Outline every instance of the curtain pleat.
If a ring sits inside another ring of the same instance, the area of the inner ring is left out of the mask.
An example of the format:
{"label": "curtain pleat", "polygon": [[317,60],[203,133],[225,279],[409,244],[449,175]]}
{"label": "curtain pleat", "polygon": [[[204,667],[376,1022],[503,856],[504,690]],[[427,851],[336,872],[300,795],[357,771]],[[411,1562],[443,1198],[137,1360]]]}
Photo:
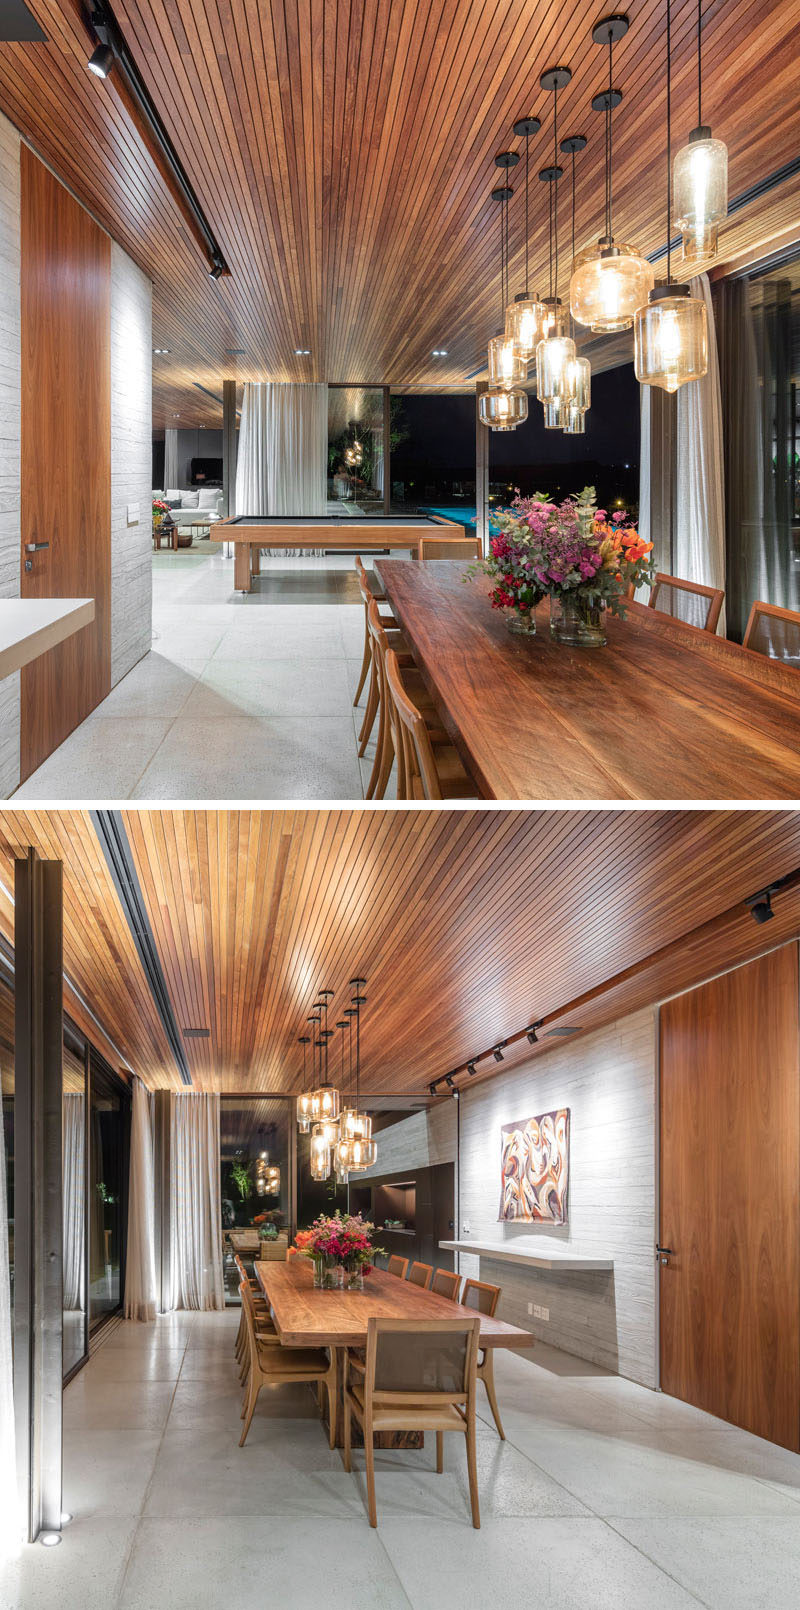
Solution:
{"label": "curtain pleat", "polygon": [[171,1309],[224,1309],[224,1293],[222,1268],[220,1176],[220,1102],[217,1094],[180,1093],[172,1095],[170,1103],[170,1229]]}
{"label": "curtain pleat", "polygon": [[164,486],[165,491],[168,489],[179,490],[178,469],[178,430],[173,428],[165,428]]}
{"label": "curtain pleat", "polygon": [[[235,500],[237,515],[325,515],[327,505],[327,387],[323,384],[298,385],[248,381],[244,386],[240,421]],[[273,550],[281,558],[312,550]]]}
{"label": "curtain pleat", "polygon": [[151,1322],[156,1318],[157,1294],[155,1260],[155,1222],[153,1141],[151,1099],[140,1079],[134,1078],[133,1085],[130,1155],[125,1294],[124,1305],[125,1319]]}
{"label": "curtain pleat", "polygon": [[[691,294],[705,303],[708,323],[708,369],[705,378],[681,386],[677,396],[677,470],[674,573],[684,579],[725,589],[725,496],[723,474],[722,408],[714,313],[707,274],[691,280]],[[726,633],[724,605],[717,630],[720,636]]]}
{"label": "curtain pleat", "polygon": [[86,1188],[85,1165],[85,1095],[81,1092],[65,1092],[62,1097],[63,1113],[62,1140],[63,1268],[63,1309],[71,1311],[82,1311],[84,1304],[85,1274],[85,1194]]}

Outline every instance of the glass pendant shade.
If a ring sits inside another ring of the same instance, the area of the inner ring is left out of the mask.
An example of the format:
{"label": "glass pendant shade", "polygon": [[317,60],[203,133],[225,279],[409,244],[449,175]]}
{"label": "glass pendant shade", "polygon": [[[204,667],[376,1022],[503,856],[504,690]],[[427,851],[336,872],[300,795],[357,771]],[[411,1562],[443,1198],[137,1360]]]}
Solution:
{"label": "glass pendant shade", "polygon": [[559,403],[544,403],[543,408],[543,417],[544,428],[548,430],[560,430],[564,429],[566,405]]}
{"label": "glass pendant shade", "polygon": [[336,1088],[328,1084],[323,1084],[311,1094],[311,1118],[315,1121],[323,1119],[338,1119],[340,1107],[340,1093]]}
{"label": "glass pendant shade", "polygon": [[576,407],[582,411],[587,411],[591,403],[591,367],[588,359],[577,355],[568,365],[567,379],[569,406]]}
{"label": "glass pendant shade", "polygon": [[301,1133],[309,1133],[312,1115],[311,1107],[313,1091],[302,1092],[297,1098],[296,1107],[296,1115],[298,1127]]}
{"label": "glass pendant shade", "polygon": [[516,299],[506,310],[505,338],[512,343],[515,351],[526,365],[534,359],[537,344],[544,334],[544,323],[547,313],[545,306],[538,299],[523,296]]}
{"label": "glass pendant shade", "polygon": [[689,295],[687,286],[668,285],[659,289],[654,298],[638,311],[634,323],[634,359],[636,376],[640,383],[658,386],[671,394],[688,381],[702,378],[708,370],[708,338],[706,308],[704,302]]}
{"label": "glass pendant shade", "polygon": [[523,382],[527,377],[527,362],[516,349],[512,340],[503,335],[490,340],[488,350],[488,363],[490,387],[509,390]]}
{"label": "glass pendant shade", "polygon": [[479,400],[479,416],[482,423],[494,430],[512,430],[525,421],[528,415],[528,399],[526,393],[520,389],[505,390],[499,389],[492,389],[481,394]]}
{"label": "glass pendant shade", "polygon": [[325,1142],[329,1148],[333,1148],[337,1142],[339,1137],[339,1124],[338,1119],[323,1118],[316,1127],[322,1132]]}
{"label": "glass pendant shade", "polygon": [[372,1116],[352,1108],[345,1108],[340,1115],[340,1131],[343,1138],[351,1139],[357,1137],[367,1140],[372,1139]]}
{"label": "glass pendant shade", "polygon": [[348,1172],[359,1172],[374,1166],[377,1159],[377,1143],[373,1140],[364,1140],[359,1137],[355,1137],[345,1143],[347,1147],[347,1162]]}
{"label": "glass pendant shade", "polygon": [[630,328],[636,311],[646,302],[655,280],[652,265],[630,245],[616,245],[603,238],[596,244],[588,246],[576,255],[570,285],[570,308],[574,319],[595,331],[608,333]]}
{"label": "glass pendant shade", "polygon": [[570,365],[575,362],[577,354],[574,341],[562,333],[561,327],[557,326],[557,332],[542,340],[537,346],[536,359],[537,393],[543,405],[551,404],[562,405],[568,398],[568,378]]}
{"label": "glass pendant shade", "polygon": [[586,429],[585,420],[585,411],[570,402],[563,411],[563,419],[562,428],[565,434],[584,434]]}
{"label": "glass pendant shade", "polygon": [[693,262],[714,257],[717,251],[720,224],[727,218],[728,198],[728,152],[724,142],[712,138],[710,127],[703,126],[690,133],[688,144],[677,152],[673,168],[673,205],[678,227],[683,238],[683,260]]}
{"label": "glass pendant shade", "polygon": [[310,1170],[312,1178],[318,1181],[326,1179],[329,1175],[331,1163],[330,1148],[321,1129],[317,1127],[311,1132],[310,1149]]}

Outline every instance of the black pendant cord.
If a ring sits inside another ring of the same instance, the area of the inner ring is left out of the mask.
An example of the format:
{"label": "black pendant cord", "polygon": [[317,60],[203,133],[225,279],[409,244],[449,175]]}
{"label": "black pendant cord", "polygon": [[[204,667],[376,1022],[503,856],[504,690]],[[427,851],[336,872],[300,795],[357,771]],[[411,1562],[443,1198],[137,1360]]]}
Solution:
{"label": "black pendant cord", "polygon": [[[575,149],[571,153],[571,246],[573,267],[575,259],[575,235],[576,213],[576,194]],[[573,339],[575,327],[570,304],[570,332]]]}
{"label": "black pendant cord", "polygon": [[667,66],[666,103],[667,113],[667,248],[667,284],[671,284],[671,0],[667,0],[666,35]]}
{"label": "black pendant cord", "polygon": [[525,185],[525,298],[529,299],[529,155],[530,137],[526,134],[525,138],[526,144]]}
{"label": "black pendant cord", "polygon": [[554,257],[555,261],[554,276],[554,289],[556,301],[558,298],[558,179],[559,175],[558,152],[558,113],[557,108],[558,86],[557,81],[554,85],[554,179],[553,183],[554,195],[553,207],[554,215]]}
{"label": "black pendant cord", "polygon": [[612,203],[613,199],[612,184],[613,146],[612,123],[613,79],[613,35],[609,29],[609,71],[608,112],[607,116],[608,126],[607,196],[607,234],[610,243],[613,238],[612,229]]}
{"label": "black pendant cord", "polygon": [[549,224],[549,299],[552,304],[553,298],[553,195],[552,184],[548,188]]}
{"label": "black pendant cord", "polygon": [[697,17],[698,94],[698,127],[702,127],[702,47],[701,43],[702,21],[702,0],[698,0]]}

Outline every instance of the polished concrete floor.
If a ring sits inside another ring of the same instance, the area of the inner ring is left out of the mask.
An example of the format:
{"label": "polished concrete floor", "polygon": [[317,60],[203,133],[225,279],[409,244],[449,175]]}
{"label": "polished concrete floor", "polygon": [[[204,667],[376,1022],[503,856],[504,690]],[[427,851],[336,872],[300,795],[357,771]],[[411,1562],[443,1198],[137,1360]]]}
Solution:
{"label": "polished concrete floor", "polygon": [[352,708],[363,652],[363,612],[352,556],[263,559],[263,574],[252,595],[233,591],[233,562],[206,542],[190,549],[153,554],[153,648],[69,738],[28,779],[13,798],[57,801],[132,800],[361,800],[369,778],[374,749],[359,763],[356,734],[364,711]]}
{"label": "polished concrete floor", "polygon": [[101,1348],[65,1394],[65,1506],[75,1515],[57,1549],[29,1546],[0,1573],[1,1610],[218,1610],[261,1604],[292,1610],[514,1610],[544,1605],[549,1610],[784,1610],[800,1602],[800,1459],[683,1405],[541,1346],[532,1360],[501,1354],[496,1374],[508,1441],[500,1443],[482,1401],[478,1456],[483,1528],[475,1533],[469,1522],[463,1446],[448,1446],[444,1475],[436,1476],[432,1448],[377,1455],[378,1531],[366,1519],[363,1457],[356,1454],[354,1475],[345,1474],[338,1451],[329,1452],[309,1390],[282,1387],[262,1396],[246,1447],[239,1450],[239,1395],[232,1353],[236,1315],[173,1315],[150,1326],[123,1324]]}

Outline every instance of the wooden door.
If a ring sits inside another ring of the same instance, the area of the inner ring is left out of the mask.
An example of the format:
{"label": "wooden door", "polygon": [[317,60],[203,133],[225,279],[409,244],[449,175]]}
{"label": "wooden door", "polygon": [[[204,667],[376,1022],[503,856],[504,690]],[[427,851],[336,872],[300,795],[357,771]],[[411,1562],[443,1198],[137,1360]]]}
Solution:
{"label": "wooden door", "polygon": [[[110,239],[24,144],[21,151],[21,597],[92,597],[95,601],[95,621],[21,672],[21,773],[23,781],[110,691],[111,472],[110,465]],[[29,552],[27,544],[47,544]]]}
{"label": "wooden door", "polygon": [[793,943],[667,1003],[660,1012],[661,1164],[660,1243],[672,1251],[660,1264],[661,1386],[667,1392],[789,1449],[800,1450],[800,1235],[798,1190],[800,1181],[800,1081],[798,1065],[798,948]]}

